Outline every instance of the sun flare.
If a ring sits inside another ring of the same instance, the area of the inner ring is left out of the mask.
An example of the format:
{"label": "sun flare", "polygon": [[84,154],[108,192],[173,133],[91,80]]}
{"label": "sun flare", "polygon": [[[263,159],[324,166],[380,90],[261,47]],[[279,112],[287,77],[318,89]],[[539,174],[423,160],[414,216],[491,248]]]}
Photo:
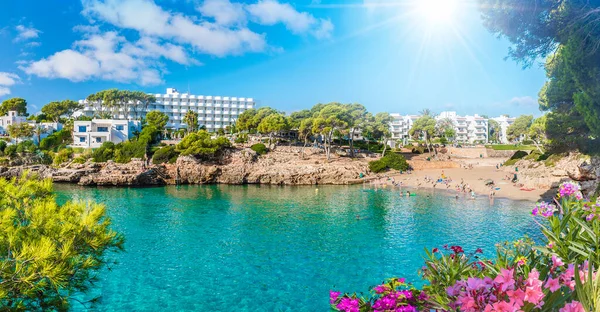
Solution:
{"label": "sun flare", "polygon": [[458,0],[415,0],[414,4],[417,17],[427,24],[429,26],[448,26],[455,22],[457,10],[459,5]]}

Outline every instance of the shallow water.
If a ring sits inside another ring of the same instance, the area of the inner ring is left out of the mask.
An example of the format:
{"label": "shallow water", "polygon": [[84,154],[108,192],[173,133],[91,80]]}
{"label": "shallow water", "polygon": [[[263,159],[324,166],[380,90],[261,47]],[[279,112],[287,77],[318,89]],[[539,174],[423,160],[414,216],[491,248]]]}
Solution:
{"label": "shallow water", "polygon": [[[96,287],[83,300],[100,295],[100,301],[92,309],[102,311],[190,311],[328,311],[328,290],[333,289],[352,292],[364,290],[388,277],[397,276],[421,284],[417,271],[423,264],[423,249],[458,244],[471,251],[480,247],[491,254],[495,243],[521,237],[524,233],[534,237],[538,230],[530,215],[531,203],[497,199],[492,205],[487,198],[475,201],[455,198],[440,192],[424,191],[411,198],[401,197],[398,190],[367,190],[354,186],[284,187],[274,186],[233,186],[223,185],[150,188],[85,188],[57,184],[58,199],[62,202],[69,199],[92,200],[106,204],[115,228],[126,235],[126,252],[112,255],[119,263],[102,271]],[[74,310],[87,310],[81,304],[73,303]]]}

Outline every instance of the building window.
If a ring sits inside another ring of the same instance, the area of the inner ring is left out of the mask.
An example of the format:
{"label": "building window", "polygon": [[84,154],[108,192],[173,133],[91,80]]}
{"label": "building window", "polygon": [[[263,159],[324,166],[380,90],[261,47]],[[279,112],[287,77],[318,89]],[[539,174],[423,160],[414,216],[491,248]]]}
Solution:
{"label": "building window", "polygon": [[96,143],[102,143],[102,138],[100,137],[96,137]]}
{"label": "building window", "polygon": [[98,132],[108,132],[108,127],[98,127],[97,130],[98,128]]}
{"label": "building window", "polygon": [[87,127],[85,126],[78,126],[78,132],[87,132]]}
{"label": "building window", "polygon": [[116,130],[120,131],[124,130],[124,126],[122,125],[117,125],[116,128]]}
{"label": "building window", "polygon": [[84,143],[86,141],[85,138],[86,137],[79,137],[79,142]]}

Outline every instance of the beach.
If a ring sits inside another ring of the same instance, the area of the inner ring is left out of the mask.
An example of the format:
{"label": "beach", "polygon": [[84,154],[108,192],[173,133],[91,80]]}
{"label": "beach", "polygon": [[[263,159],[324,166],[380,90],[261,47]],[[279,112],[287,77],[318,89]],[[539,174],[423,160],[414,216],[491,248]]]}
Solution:
{"label": "beach", "polygon": [[[497,170],[495,166],[504,162],[504,159],[492,158],[485,158],[462,161],[462,168],[429,169],[413,170],[410,174],[390,173],[381,176],[368,184],[378,187],[386,186],[387,187],[400,186],[418,189],[434,189],[446,190],[453,194],[470,198],[471,194],[469,189],[475,192],[476,198],[489,197],[492,189],[496,198],[501,197],[516,200],[525,200],[534,202],[539,200],[548,193],[549,189],[537,188],[529,191],[521,190],[521,186],[513,184],[511,181],[513,174],[505,168],[499,166]],[[494,188],[486,185],[488,178],[494,182]],[[462,185],[465,185],[465,192],[462,191]],[[457,186],[460,186],[460,191],[456,191]],[[445,182],[436,182],[441,179]]]}

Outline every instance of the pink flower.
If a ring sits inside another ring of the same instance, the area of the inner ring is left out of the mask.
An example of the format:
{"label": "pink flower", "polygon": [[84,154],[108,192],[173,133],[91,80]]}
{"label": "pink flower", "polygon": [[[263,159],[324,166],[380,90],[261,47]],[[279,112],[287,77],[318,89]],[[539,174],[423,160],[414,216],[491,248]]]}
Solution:
{"label": "pink flower", "polygon": [[335,302],[338,298],[341,293],[341,292],[330,291],[330,304],[334,304]]}
{"label": "pink flower", "polygon": [[561,312],[585,312],[585,310],[582,305],[582,304],[577,301],[572,301],[571,303],[567,304],[562,308],[558,311]]}
{"label": "pink flower", "polygon": [[524,304],[525,296],[525,292],[519,288],[513,291],[511,290],[507,291],[507,295],[509,296],[510,303],[517,308],[521,308]]}
{"label": "pink flower", "polygon": [[548,289],[552,292],[554,292],[559,289],[560,289],[561,285],[560,287],[559,279],[557,278],[551,279],[553,278],[548,278],[544,287]]}
{"label": "pink flower", "polygon": [[556,268],[564,265],[563,261],[560,258],[553,254],[552,257],[553,268]]}
{"label": "pink flower", "polygon": [[582,194],[579,192],[581,188],[579,184],[572,182],[565,182],[559,186],[559,193],[560,197],[565,197],[575,195],[578,197],[580,196],[577,196]]}
{"label": "pink flower", "polygon": [[374,289],[377,294],[381,294],[389,290],[389,287],[386,285],[378,285],[380,286],[376,286]]}
{"label": "pink flower", "polygon": [[336,307],[337,307],[337,309],[343,312],[359,312],[359,303],[358,299],[353,299],[345,297],[340,302]]}
{"label": "pink flower", "polygon": [[501,273],[493,281],[501,285],[501,289],[504,293],[507,289],[513,289],[514,284],[515,282],[513,277],[514,269],[506,270],[508,269],[501,269]]}
{"label": "pink flower", "polygon": [[502,301],[498,302],[493,304],[493,311],[502,312],[514,312],[516,309],[510,304],[506,302]]}

